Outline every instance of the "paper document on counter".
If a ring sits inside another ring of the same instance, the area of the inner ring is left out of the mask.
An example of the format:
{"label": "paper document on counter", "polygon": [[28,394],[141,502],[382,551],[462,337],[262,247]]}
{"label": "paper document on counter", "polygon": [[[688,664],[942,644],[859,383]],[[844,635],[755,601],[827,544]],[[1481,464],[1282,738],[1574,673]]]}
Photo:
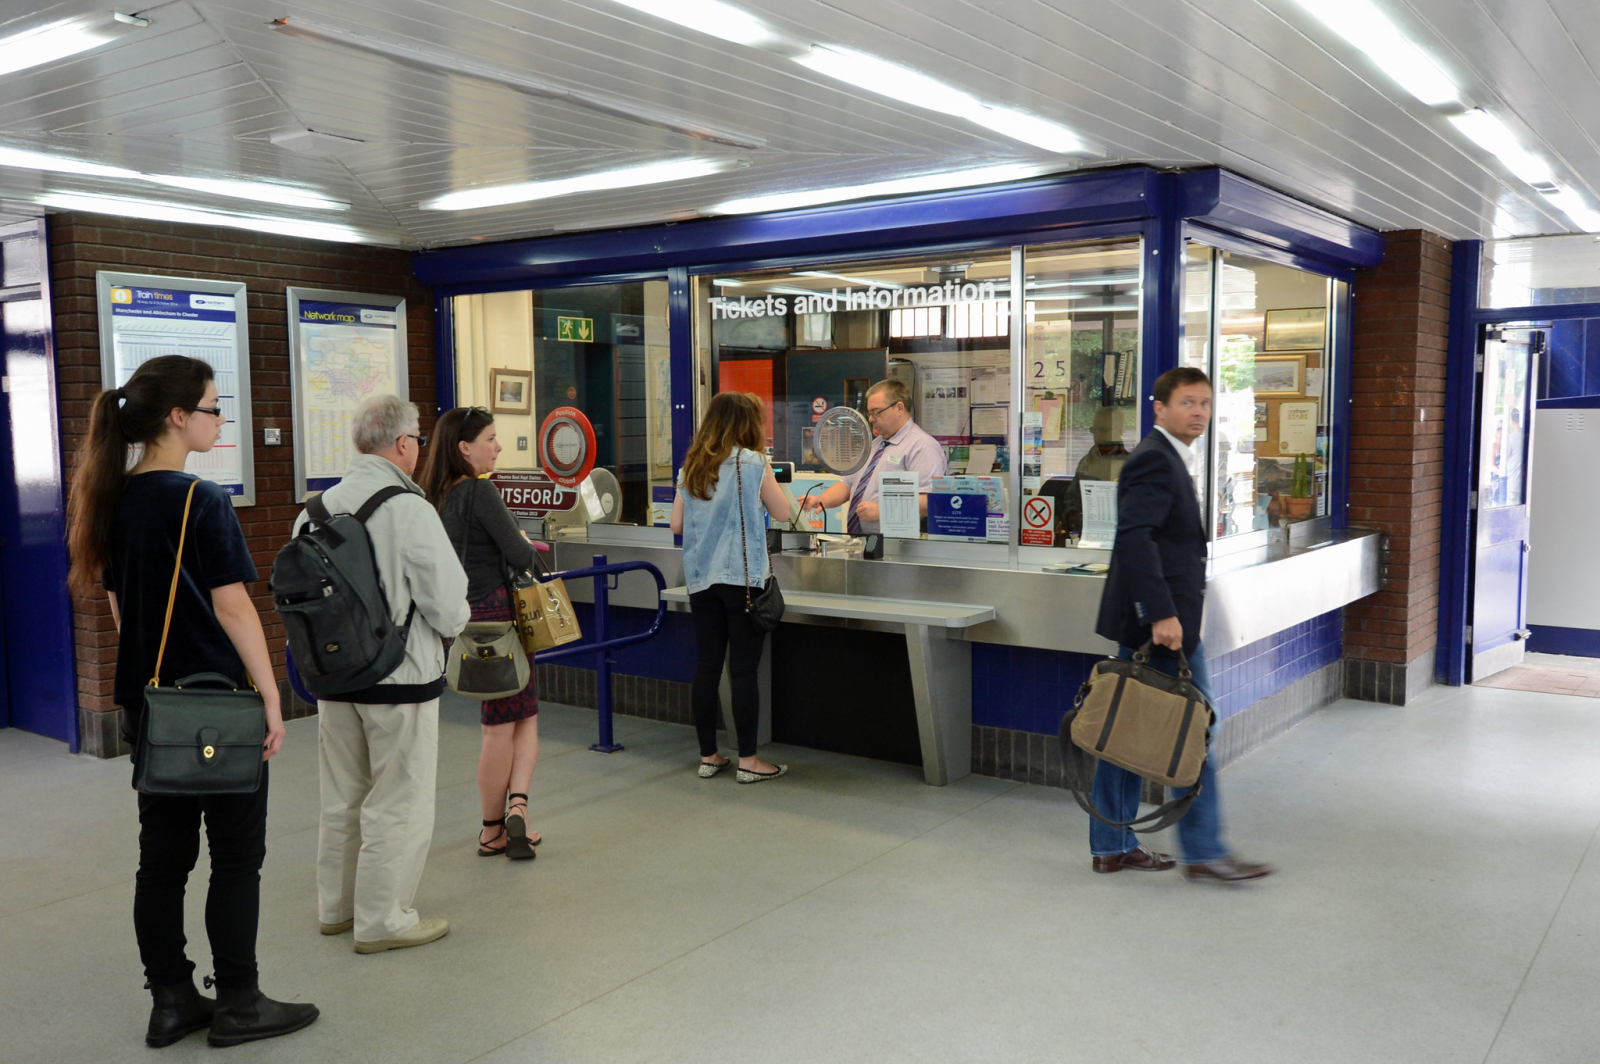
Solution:
{"label": "paper document on counter", "polygon": [[879,494],[879,528],[882,535],[893,538],[918,538],[920,534],[919,476],[916,472],[882,471],[877,474]]}
{"label": "paper document on counter", "polygon": [[1112,549],[1116,537],[1117,521],[1117,483],[1113,481],[1090,481],[1079,479],[1078,486],[1081,491],[1083,506],[1083,524],[1078,546],[1101,549]]}

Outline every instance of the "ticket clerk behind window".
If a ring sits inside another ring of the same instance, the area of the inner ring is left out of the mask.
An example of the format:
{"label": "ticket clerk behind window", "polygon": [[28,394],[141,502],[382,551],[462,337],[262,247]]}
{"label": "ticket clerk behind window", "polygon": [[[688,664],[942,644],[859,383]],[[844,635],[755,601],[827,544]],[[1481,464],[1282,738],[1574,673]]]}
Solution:
{"label": "ticket clerk behind window", "polygon": [[852,535],[879,531],[878,472],[915,472],[918,476],[920,514],[927,515],[927,489],[930,478],[947,474],[944,447],[913,421],[910,411],[910,392],[900,380],[886,379],[867,389],[865,411],[876,437],[864,466],[818,495],[809,497],[806,503],[808,510],[829,509],[848,503],[847,529]]}

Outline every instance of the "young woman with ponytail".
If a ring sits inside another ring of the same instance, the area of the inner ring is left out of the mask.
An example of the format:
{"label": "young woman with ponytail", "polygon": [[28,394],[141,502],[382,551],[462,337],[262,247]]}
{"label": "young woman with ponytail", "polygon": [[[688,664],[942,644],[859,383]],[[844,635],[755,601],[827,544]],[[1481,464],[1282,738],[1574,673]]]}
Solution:
{"label": "young woman with ponytail", "polygon": [[[144,688],[155,673],[187,497],[194,484],[180,572],[160,678],[165,683],[199,672],[220,672],[238,683],[253,682],[265,702],[267,725],[263,760],[276,755],[285,735],[278,692],[259,615],[245,586],[258,576],[226,489],[182,471],[190,454],[210,452],[225,422],[210,366],[195,358],[165,355],[142,363],[125,385],[97,396],[69,496],[70,586],[84,596],[105,588],[119,635],[113,698],[123,710],[123,737],[135,751],[144,716]],[[229,1045],[298,1031],[318,1018],[315,1005],[278,1003],[259,993],[255,950],[259,915],[259,874],[265,853],[268,776],[264,766],[260,789],[254,794],[199,797],[139,796],[140,860],[135,882],[134,925],[153,1005],[146,1040],[149,1046],[171,1045],[193,1031],[209,1027],[211,1045]],[[209,844],[211,870],[205,917],[218,998],[201,997],[193,982],[194,964],[186,958],[183,910],[186,882],[198,856],[202,817]]]}

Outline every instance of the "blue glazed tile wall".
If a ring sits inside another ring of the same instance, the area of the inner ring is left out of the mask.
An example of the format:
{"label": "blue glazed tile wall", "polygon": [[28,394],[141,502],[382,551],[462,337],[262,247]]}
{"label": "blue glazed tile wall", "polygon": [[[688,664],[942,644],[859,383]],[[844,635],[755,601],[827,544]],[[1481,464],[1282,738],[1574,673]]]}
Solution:
{"label": "blue glazed tile wall", "polygon": [[[1090,655],[977,643],[972,644],[973,721],[977,725],[1052,735],[1058,732],[1061,719],[1098,658]],[[1342,652],[1342,611],[1336,610],[1209,661],[1219,717],[1224,719],[1340,659]]]}
{"label": "blue glazed tile wall", "polygon": [[[695,665],[695,646],[692,620],[688,614],[669,611],[664,618],[662,628],[654,638],[613,652],[613,672],[688,683],[692,682]],[[654,611],[639,608],[612,606],[610,612],[610,638],[646,631],[654,617]],[[594,637],[592,603],[573,603],[575,613],[586,641]],[[579,655],[553,663],[591,669],[595,667],[594,655]]]}
{"label": "blue glazed tile wall", "polygon": [[1555,322],[1551,330],[1548,359],[1548,397],[1553,398],[1567,398],[1600,394],[1600,321],[1588,319]]}

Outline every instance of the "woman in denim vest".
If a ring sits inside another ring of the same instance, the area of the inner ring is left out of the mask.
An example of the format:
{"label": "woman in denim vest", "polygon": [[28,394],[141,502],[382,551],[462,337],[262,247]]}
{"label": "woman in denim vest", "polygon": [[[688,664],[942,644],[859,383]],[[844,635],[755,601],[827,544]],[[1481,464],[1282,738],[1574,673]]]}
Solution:
{"label": "woman in denim vest", "polygon": [[671,529],[683,537],[683,560],[696,638],[697,660],[691,700],[701,752],[699,777],[712,778],[731,763],[716,748],[720,677],[727,659],[732,691],[732,720],[739,744],[738,783],[754,783],[784,775],[788,766],[768,764],[756,756],[759,701],[757,674],[765,633],[756,630],[746,614],[747,600],[764,586],[770,571],[761,505],[782,522],[790,519],[790,504],[766,460],[765,410],[755,395],[725,391],[714,397],[684,459],[671,518]]}

